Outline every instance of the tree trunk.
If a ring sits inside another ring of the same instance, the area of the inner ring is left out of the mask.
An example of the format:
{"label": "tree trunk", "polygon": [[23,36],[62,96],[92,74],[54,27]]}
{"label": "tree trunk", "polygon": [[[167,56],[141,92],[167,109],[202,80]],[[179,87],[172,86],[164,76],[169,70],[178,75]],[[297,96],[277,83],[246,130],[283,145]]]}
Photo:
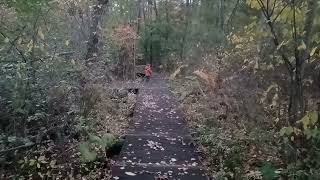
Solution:
{"label": "tree trunk", "polygon": [[154,6],[153,5],[154,9],[156,18],[157,21],[159,18],[158,9],[157,8],[157,4],[156,0],[154,0],[153,4]]}
{"label": "tree trunk", "polygon": [[[153,27],[151,23],[150,39],[149,50],[149,54],[150,52],[149,56],[150,60],[149,58],[149,62],[152,66],[153,62]],[[153,12],[152,14],[153,10],[152,1],[150,1],[148,8],[150,13],[149,14],[149,15],[152,22]]]}
{"label": "tree trunk", "polygon": [[87,53],[85,59],[87,60],[95,56],[97,56],[98,51],[99,35],[98,30],[98,26],[99,24],[104,11],[109,1],[110,0],[98,0],[98,4],[93,7],[92,18],[92,23],[90,27],[88,44],[88,48]]}
{"label": "tree trunk", "polygon": [[148,58],[150,58],[149,62],[152,66],[153,62],[153,35],[152,31],[153,31],[151,28],[150,38],[151,40],[150,45],[149,49],[150,48],[149,50],[150,54],[149,53],[150,57]]}
{"label": "tree trunk", "polygon": [[221,31],[223,32],[224,30],[224,0],[220,0],[219,3],[219,11],[218,9],[219,15],[219,19],[218,23]]}
{"label": "tree trunk", "polygon": [[141,15],[142,11],[141,13],[141,0],[138,0],[137,4],[138,3],[137,7],[138,5],[138,13],[137,28],[137,34],[139,34],[140,33],[141,21],[142,16]]}
{"label": "tree trunk", "polygon": [[[146,15],[146,11],[145,2],[143,2],[142,10],[143,16],[143,21],[144,19],[143,25],[144,23],[144,33],[146,36],[147,32],[146,19],[147,18]],[[147,63],[147,60],[145,59],[149,58],[149,55],[148,48],[149,50],[148,45],[145,41],[144,45],[144,49],[145,53],[144,52],[145,63]]]}
{"label": "tree trunk", "polygon": [[185,42],[187,37],[188,29],[190,22],[190,18],[191,14],[190,9],[190,0],[186,0],[185,15],[186,20],[185,21],[185,25],[184,32],[182,36],[180,47],[180,51],[179,55],[180,57],[180,61],[182,61],[184,57]]}
{"label": "tree trunk", "polygon": [[237,1],[228,19],[227,21],[226,19],[226,25],[225,30],[226,28],[227,33],[230,32],[231,32],[232,28],[233,19],[235,16],[239,6],[240,2],[240,0],[237,0]]}
{"label": "tree trunk", "polygon": [[168,4],[168,0],[166,0],[165,3],[165,9],[166,23],[166,28],[165,39],[168,44],[169,32],[169,23],[170,23],[169,19]]}
{"label": "tree trunk", "polygon": [[[295,67],[294,78],[291,78],[291,88],[293,88],[291,96],[291,103],[292,107],[289,110],[289,114],[290,124],[293,126],[296,122],[297,121],[301,119],[305,113],[304,90],[303,84],[304,68],[305,63],[310,57],[309,58],[310,50],[310,39],[312,38],[312,34],[315,15],[317,5],[316,7],[317,0],[312,0],[308,1],[308,10],[304,26],[304,32],[305,32],[302,38],[303,39],[303,43],[305,43],[306,47],[304,50],[298,50],[297,45],[296,43],[295,52],[295,61],[296,59]],[[295,41],[298,42],[299,37],[295,37]],[[294,16],[294,22],[296,17],[295,18],[295,13]],[[295,25],[294,28],[296,29]]]}

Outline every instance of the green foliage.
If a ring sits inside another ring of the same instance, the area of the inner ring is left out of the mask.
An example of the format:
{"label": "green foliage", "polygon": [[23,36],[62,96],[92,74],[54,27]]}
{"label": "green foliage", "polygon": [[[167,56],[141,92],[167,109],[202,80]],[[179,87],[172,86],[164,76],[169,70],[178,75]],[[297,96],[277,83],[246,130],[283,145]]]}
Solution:
{"label": "green foliage", "polygon": [[104,151],[108,149],[117,143],[118,143],[119,140],[113,135],[108,133],[108,134],[103,135],[101,138],[95,135],[91,134],[89,134],[89,137],[88,142],[83,143],[79,146],[79,150],[81,154],[82,160],[85,162],[92,162],[96,160],[98,154],[98,150],[102,150]]}
{"label": "green foliage", "polygon": [[277,170],[278,169],[273,166],[269,164],[264,164],[260,169],[261,174],[262,172],[263,180],[274,180],[278,178],[278,174],[276,172]]}
{"label": "green foliage", "polygon": [[[197,133],[198,141],[202,144],[207,148],[211,155],[208,161],[213,162],[220,162],[217,166],[221,167],[220,171],[224,171],[219,173],[225,178],[232,178],[236,176],[240,176],[243,172],[244,162],[243,152],[245,147],[241,145],[236,137],[231,137],[230,135],[212,127],[206,127],[202,126],[198,128]],[[212,121],[217,121],[213,119]]]}
{"label": "green foliage", "polygon": [[141,51],[144,52],[144,59],[150,61],[153,59],[158,60],[153,62],[156,64],[159,64],[161,59],[162,58],[166,56],[172,49],[172,48],[171,44],[167,44],[166,42],[167,30],[168,29],[170,25],[168,24],[164,24],[161,22],[152,22],[154,23],[146,24],[145,27],[145,31],[141,32],[140,36],[141,36],[139,44],[140,44]]}
{"label": "green foliage", "polygon": [[239,173],[239,175],[243,167],[243,157],[241,157],[242,148],[240,144],[233,144],[231,149],[229,153],[228,151],[228,155],[225,160],[224,165],[229,171],[235,173]]}
{"label": "green foliage", "polygon": [[79,150],[81,154],[82,160],[82,161],[86,162],[90,162],[95,161],[97,156],[97,152],[90,150],[90,145],[87,141],[86,143],[83,143],[79,145]]}
{"label": "green foliage", "polygon": [[320,131],[319,129],[318,131],[319,117],[318,118],[319,113],[315,111],[314,112],[310,112],[305,115],[302,119],[297,122],[297,123],[302,129],[295,127],[290,127],[292,126],[287,127],[283,127],[280,131],[280,135],[283,136],[301,135],[301,132],[307,139],[308,140],[314,138],[314,139],[318,139],[320,134],[319,135]]}
{"label": "green foliage", "polygon": [[48,4],[48,3],[53,0],[26,0],[4,0],[4,3],[9,6],[7,7],[12,7],[16,9],[18,12],[23,13],[31,13],[35,10],[37,10],[43,6]]}
{"label": "green foliage", "polygon": [[113,135],[108,133],[104,135],[101,138],[97,136],[90,134],[89,135],[89,141],[90,143],[98,145],[102,147],[103,148],[109,148],[113,145],[118,141],[116,137]]}
{"label": "green foliage", "polygon": [[[320,155],[320,140],[319,117],[319,112],[308,112],[302,119],[297,122],[297,127],[285,127],[281,129],[280,133],[284,138],[285,147],[287,147],[287,151],[291,153],[292,155],[297,157],[297,162],[292,162],[289,160],[290,163],[287,168],[287,172],[290,177],[295,178],[302,179],[315,177],[320,173],[316,173],[320,170],[320,165],[319,161]],[[298,139],[303,139],[304,143],[302,147],[300,142],[295,139],[295,137],[300,138]],[[302,153],[306,155],[298,155],[297,151]]]}

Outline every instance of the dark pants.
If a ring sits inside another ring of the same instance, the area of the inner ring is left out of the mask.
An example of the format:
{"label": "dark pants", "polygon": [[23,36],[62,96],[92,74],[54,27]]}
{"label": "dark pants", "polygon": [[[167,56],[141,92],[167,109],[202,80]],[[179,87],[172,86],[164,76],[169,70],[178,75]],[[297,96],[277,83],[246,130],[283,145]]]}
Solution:
{"label": "dark pants", "polygon": [[146,82],[149,82],[150,80],[150,76],[146,76]]}

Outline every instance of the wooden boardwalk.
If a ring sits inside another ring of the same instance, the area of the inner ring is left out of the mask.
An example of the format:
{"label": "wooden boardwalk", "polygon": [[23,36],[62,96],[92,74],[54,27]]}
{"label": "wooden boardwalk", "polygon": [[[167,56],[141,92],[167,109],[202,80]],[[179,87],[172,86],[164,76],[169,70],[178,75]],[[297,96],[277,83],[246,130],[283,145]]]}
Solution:
{"label": "wooden boardwalk", "polygon": [[183,117],[176,108],[177,104],[173,96],[170,92],[166,84],[164,79],[155,77],[147,84],[140,88],[136,107],[132,121],[130,123],[126,140],[121,152],[112,169],[113,179],[126,180],[185,180],[204,180],[208,179],[202,166],[188,130]]}

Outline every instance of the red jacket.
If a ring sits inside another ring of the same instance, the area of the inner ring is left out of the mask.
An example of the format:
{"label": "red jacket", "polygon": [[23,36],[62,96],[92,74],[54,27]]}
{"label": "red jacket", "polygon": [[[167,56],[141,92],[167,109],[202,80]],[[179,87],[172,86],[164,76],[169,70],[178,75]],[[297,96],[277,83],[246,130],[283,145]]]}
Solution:
{"label": "red jacket", "polygon": [[146,67],[145,70],[145,75],[149,77],[152,75],[152,71],[150,66],[148,67]]}

